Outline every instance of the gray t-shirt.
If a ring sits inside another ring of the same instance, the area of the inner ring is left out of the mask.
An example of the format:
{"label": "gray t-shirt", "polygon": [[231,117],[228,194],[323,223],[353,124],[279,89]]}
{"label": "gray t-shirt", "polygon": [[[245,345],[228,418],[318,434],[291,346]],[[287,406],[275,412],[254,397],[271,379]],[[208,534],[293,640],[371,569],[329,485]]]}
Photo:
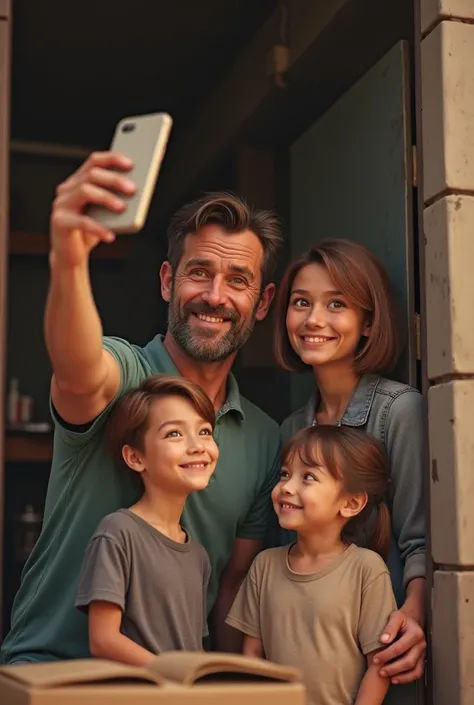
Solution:
{"label": "gray t-shirt", "polygon": [[122,509],[107,516],[99,525],[86,550],[75,605],[82,610],[86,610],[92,601],[105,601],[118,605],[123,611],[121,632],[138,644],[155,654],[171,650],[199,651],[202,647],[202,638],[207,636],[206,605],[206,593],[211,570],[209,557],[204,548],[188,536],[185,544],[173,541],[128,509]]}

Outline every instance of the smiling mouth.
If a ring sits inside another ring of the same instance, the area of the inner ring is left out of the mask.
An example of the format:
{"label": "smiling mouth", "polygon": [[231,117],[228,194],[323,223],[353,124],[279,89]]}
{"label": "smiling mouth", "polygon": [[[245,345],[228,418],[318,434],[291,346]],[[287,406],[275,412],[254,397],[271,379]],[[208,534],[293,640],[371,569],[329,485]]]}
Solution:
{"label": "smiling mouth", "polygon": [[303,507],[292,504],[283,502],[279,502],[279,506],[281,510],[289,510],[287,511],[294,510],[299,510]]}
{"label": "smiling mouth", "polygon": [[206,469],[209,465],[209,464],[210,463],[202,461],[204,462],[199,462],[183,464],[179,465],[184,469],[195,470],[202,470]]}
{"label": "smiling mouth", "polygon": [[317,336],[302,335],[301,338],[305,343],[316,344],[320,344],[329,342],[335,340],[335,337]]}
{"label": "smiling mouth", "polygon": [[213,324],[220,324],[229,322],[229,319],[224,318],[201,313],[195,313],[194,316],[203,322]]}

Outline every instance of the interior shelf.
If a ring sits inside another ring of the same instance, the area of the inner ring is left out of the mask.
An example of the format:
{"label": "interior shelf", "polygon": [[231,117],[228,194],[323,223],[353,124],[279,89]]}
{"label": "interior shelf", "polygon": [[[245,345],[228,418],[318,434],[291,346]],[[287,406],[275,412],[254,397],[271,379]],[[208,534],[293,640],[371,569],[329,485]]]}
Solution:
{"label": "interior shelf", "polygon": [[52,457],[53,443],[53,435],[50,433],[38,434],[16,433],[12,434],[7,432],[5,439],[4,452],[5,462],[44,463],[50,462]]}
{"label": "interior shelf", "polygon": [[[15,256],[47,256],[50,248],[50,239],[49,234],[17,231],[10,232],[9,247],[9,254]],[[114,243],[108,244],[101,244],[92,251],[92,258],[107,260],[124,260],[128,258],[130,250],[130,239],[126,236],[119,236]]]}

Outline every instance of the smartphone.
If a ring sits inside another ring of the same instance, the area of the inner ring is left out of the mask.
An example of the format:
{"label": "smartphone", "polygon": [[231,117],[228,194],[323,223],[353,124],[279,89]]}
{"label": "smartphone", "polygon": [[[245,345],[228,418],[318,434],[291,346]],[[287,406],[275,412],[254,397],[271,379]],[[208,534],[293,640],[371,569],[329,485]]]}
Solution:
{"label": "smartphone", "polygon": [[87,210],[87,215],[94,219],[116,234],[135,233],[141,230],[147,217],[158,175],[165,153],[173,121],[166,112],[146,115],[136,116],[122,119],[118,124],[112,141],[111,150],[122,154],[132,160],[133,166],[131,170],[123,173],[135,183],[136,191],[131,197],[121,193],[119,195],[128,205],[122,213],[115,213],[102,206],[92,205]]}

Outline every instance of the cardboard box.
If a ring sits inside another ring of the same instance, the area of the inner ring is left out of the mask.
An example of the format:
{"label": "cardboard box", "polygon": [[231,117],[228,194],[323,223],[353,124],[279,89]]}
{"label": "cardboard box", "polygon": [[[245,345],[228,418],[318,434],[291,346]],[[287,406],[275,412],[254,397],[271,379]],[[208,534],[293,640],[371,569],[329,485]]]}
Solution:
{"label": "cardboard box", "polygon": [[160,655],[146,670],[97,659],[75,660],[59,662],[0,667],[0,704],[6,705],[188,705],[254,705],[306,705],[306,696],[300,674],[296,669],[279,666],[270,662],[230,654],[206,653],[168,652]]}

